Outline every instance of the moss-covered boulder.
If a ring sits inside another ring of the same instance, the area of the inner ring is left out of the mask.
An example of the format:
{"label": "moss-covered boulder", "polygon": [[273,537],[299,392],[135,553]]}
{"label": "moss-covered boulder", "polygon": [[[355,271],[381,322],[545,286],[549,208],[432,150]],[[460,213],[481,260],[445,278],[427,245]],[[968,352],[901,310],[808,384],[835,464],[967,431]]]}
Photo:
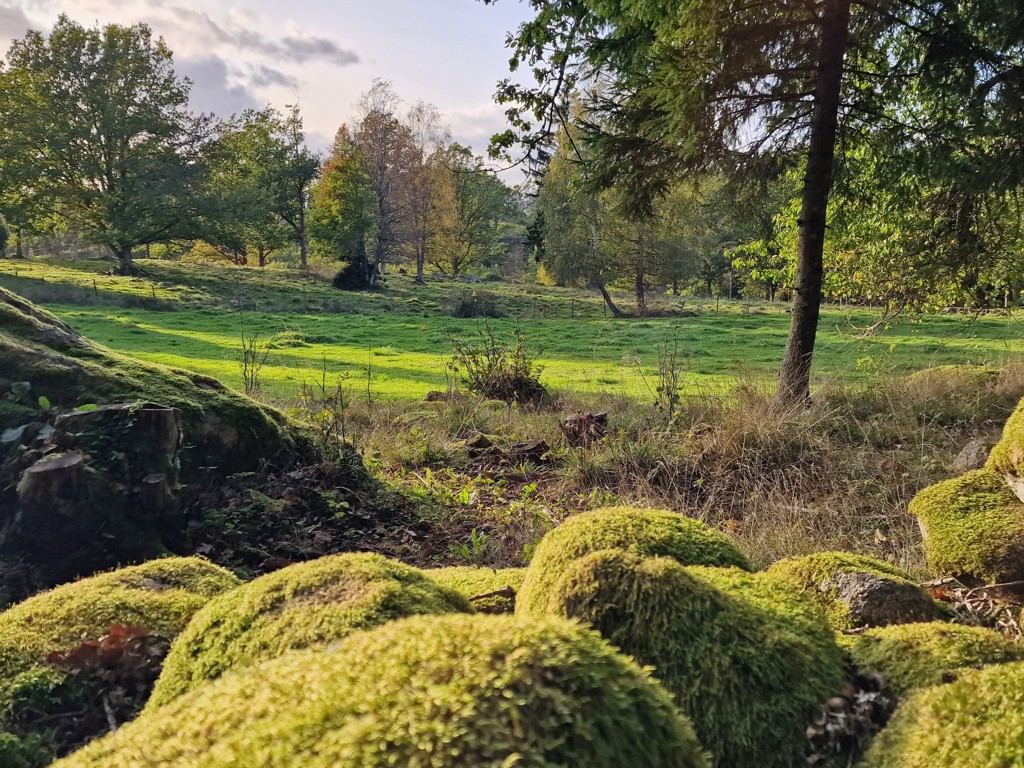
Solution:
{"label": "moss-covered boulder", "polygon": [[402,619],[373,631],[357,633],[326,651],[296,653],[223,676],[56,764],[55,768],[168,768],[260,766],[264,768],[334,768],[338,766],[430,766],[434,768],[478,768],[501,766],[576,766],[590,768],[699,768],[706,765],[689,724],[675,710],[668,695],[645,673],[588,629],[553,618],[523,626],[510,617],[451,615]]}
{"label": "moss-covered boulder", "polygon": [[1017,406],[1005,425],[1001,438],[990,453],[986,467],[1004,478],[1015,494],[1020,500],[1024,501],[1024,399]]}
{"label": "moss-covered boulder", "polygon": [[297,649],[338,640],[356,630],[371,628],[404,616],[473,610],[468,601],[456,591],[439,586],[417,569],[375,554],[361,553],[331,556],[288,567],[259,578],[211,602],[197,614],[172,647],[147,708],[155,709],[205,681],[216,678],[232,667],[249,665]]}
{"label": "moss-covered boulder", "polygon": [[1003,584],[1024,579],[1024,506],[999,474],[984,468],[926,488],[915,497],[908,509],[918,520],[923,536],[923,545],[929,567],[938,574],[957,577],[969,584]]}
{"label": "moss-covered boulder", "polygon": [[455,590],[468,599],[477,612],[493,614],[514,613],[516,596],[525,577],[525,568],[494,569],[469,566],[453,566],[426,570],[425,574],[442,586]]}
{"label": "moss-covered boulder", "polygon": [[701,522],[671,511],[625,507],[610,507],[573,516],[547,534],[537,546],[517,599],[517,615],[535,616],[544,614],[553,587],[573,560],[594,552],[607,549],[622,549],[644,557],[662,556],[671,558],[684,565],[732,566],[750,570],[750,563],[725,534],[711,529]]}
{"label": "moss-covered boulder", "polygon": [[[159,666],[160,657],[140,672],[152,673],[152,677],[132,673],[128,691],[113,658],[109,670],[92,663],[92,658],[79,653],[81,659],[70,667],[59,662],[62,658],[108,635],[117,627],[131,627],[136,640],[147,634],[167,642],[179,634],[194,614],[213,597],[236,587],[240,581],[227,571],[198,558],[167,558],[85,579],[30,598],[0,613],[0,765],[10,768],[48,764],[54,755],[61,753],[110,728],[106,709],[111,709],[119,720],[132,716],[144,702]],[[146,651],[154,651],[157,647],[149,644]]]}
{"label": "moss-covered boulder", "polygon": [[1024,660],[1024,644],[1015,642],[990,629],[939,622],[929,622],[869,629],[862,634],[844,637],[842,641],[856,667],[861,671],[878,673],[895,693],[902,696],[913,689],[950,682],[966,669]]}
{"label": "moss-covered boulder", "polygon": [[807,556],[793,557],[776,562],[767,571],[789,582],[800,589],[823,609],[836,630],[845,630],[868,626],[878,626],[935,620],[942,617],[941,609],[924,589],[910,579],[907,574],[894,566],[869,557],[843,552],[823,552]]}
{"label": "moss-covered boulder", "polygon": [[619,550],[605,550],[576,559],[567,567],[548,597],[547,613],[586,621],[616,647],[652,669],[654,674],[674,696],[682,711],[692,718],[698,738],[721,768],[788,768],[802,763],[806,747],[805,731],[814,708],[839,691],[843,677],[843,657],[823,613],[789,584],[769,575],[748,573],[735,568],[685,567],[670,558],[644,558]]}
{"label": "moss-covered boulder", "polygon": [[862,764],[863,768],[1013,768],[1024,765],[1024,661],[964,671],[955,683],[921,689],[901,704],[890,723],[875,739]]}
{"label": "moss-covered boulder", "polygon": [[[307,438],[280,414],[232,391],[210,377],[133,360],[90,342],[51,314],[0,287],[0,379],[31,384],[30,404],[44,396],[55,409],[73,409],[83,405],[131,402],[156,403],[178,409],[182,415],[182,430],[189,449],[181,458],[186,475],[203,467],[216,467],[224,473],[252,470],[263,460],[289,458],[310,449]],[[21,417],[0,422],[0,428],[17,427]]]}

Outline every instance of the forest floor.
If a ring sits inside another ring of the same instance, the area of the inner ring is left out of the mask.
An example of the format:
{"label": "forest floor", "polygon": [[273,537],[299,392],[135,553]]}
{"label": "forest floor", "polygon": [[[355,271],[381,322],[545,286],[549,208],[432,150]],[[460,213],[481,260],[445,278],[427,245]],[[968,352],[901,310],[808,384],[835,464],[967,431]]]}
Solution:
{"label": "forest floor", "polygon": [[[830,307],[823,312],[812,407],[779,411],[770,394],[789,323],[785,305],[658,295],[651,301],[657,317],[611,320],[598,295],[532,285],[434,280],[417,287],[408,276],[389,276],[386,290],[372,293],[337,292],[324,278],[281,271],[141,261],[148,275],[135,279],[108,276],[109,265],[98,261],[0,261],[0,284],[44,306],[97,343],[137,358],[209,374],[241,390],[242,332],[267,350],[259,398],[308,422],[330,440],[342,433],[358,447],[370,469],[412,501],[432,532],[428,563],[523,565],[539,537],[573,511],[619,502],[679,508],[731,533],[756,564],[824,549],[852,550],[889,560],[925,576],[916,523],[905,510],[916,491],[955,473],[954,458],[969,441],[991,444],[1024,391],[1024,327],[1014,315],[909,317],[873,335],[863,331],[879,319],[874,311]],[[529,409],[460,394],[424,403],[426,393],[460,388],[458,377],[449,370],[453,338],[473,339],[489,327],[502,339],[520,329],[552,395],[544,406]],[[574,449],[560,433],[559,420],[578,411],[609,412],[608,436],[590,447]],[[482,432],[502,451],[524,440],[544,440],[548,449],[540,460],[510,460],[477,455],[464,442]],[[664,381],[658,370],[673,354],[681,372],[673,413],[655,403]],[[981,377],[950,367],[919,377],[907,375],[926,368],[964,364],[990,367]],[[458,305],[485,306],[496,318],[454,318]]]}

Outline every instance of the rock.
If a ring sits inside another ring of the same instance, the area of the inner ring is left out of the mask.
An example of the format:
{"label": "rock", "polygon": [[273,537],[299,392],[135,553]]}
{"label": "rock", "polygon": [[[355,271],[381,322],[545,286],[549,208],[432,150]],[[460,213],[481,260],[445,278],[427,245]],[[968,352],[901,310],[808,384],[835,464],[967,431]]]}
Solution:
{"label": "rock", "polygon": [[941,612],[937,604],[918,585],[869,573],[843,572],[834,577],[835,598],[848,606],[851,618],[858,626],[877,627],[898,624],[932,621],[941,618]]}
{"label": "rock", "polygon": [[495,446],[491,438],[481,432],[476,432],[464,441],[464,445],[468,453],[471,458],[477,458],[495,453],[498,449]]}
{"label": "rock", "polygon": [[500,461],[516,464],[527,462],[538,464],[546,462],[550,449],[546,441],[542,439],[535,439],[515,443],[500,455]]}
{"label": "rock", "polygon": [[988,457],[991,446],[986,440],[976,439],[967,443],[957,456],[952,463],[951,468],[958,475],[974,470],[980,469],[984,467]]}

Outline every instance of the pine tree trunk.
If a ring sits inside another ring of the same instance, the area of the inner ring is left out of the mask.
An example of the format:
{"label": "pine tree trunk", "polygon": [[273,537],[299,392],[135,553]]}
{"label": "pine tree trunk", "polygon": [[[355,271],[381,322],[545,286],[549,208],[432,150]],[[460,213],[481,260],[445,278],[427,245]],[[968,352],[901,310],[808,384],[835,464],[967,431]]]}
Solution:
{"label": "pine tree trunk", "polygon": [[609,310],[615,318],[624,318],[625,314],[621,311],[613,301],[604,284],[599,281],[596,286],[600,292],[605,303]]}
{"label": "pine tree trunk", "polygon": [[833,182],[834,160],[844,63],[849,33],[851,0],[827,0],[823,11],[819,62],[814,105],[811,120],[806,172],[802,196],[796,270],[790,332],[781,369],[777,399],[781,403],[796,403],[808,400],[810,372],[822,297],[823,271],[823,255],[828,201]]}
{"label": "pine tree trunk", "polygon": [[637,313],[638,316],[643,316],[647,314],[646,294],[644,276],[644,272],[642,266],[638,265],[636,270],[635,279],[635,289]]}

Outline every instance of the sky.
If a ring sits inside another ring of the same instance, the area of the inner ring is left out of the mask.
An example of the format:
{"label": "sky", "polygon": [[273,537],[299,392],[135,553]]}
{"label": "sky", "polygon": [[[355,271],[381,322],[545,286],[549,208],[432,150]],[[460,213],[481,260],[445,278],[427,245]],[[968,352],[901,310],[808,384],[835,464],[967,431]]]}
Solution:
{"label": "sky", "polygon": [[509,52],[504,46],[506,35],[530,16],[528,4],[520,0],[500,0],[492,6],[476,0],[244,0],[231,2],[183,0],[0,0],[0,52],[29,29],[48,30],[62,12],[84,25],[146,22],[173,50],[176,70],[192,80],[192,108],[226,117],[251,107],[300,103],[311,147],[327,149],[337,128],[355,115],[354,105],[376,78],[388,80],[407,106],[421,99],[437,105],[452,129],[453,137],[484,154],[490,136],[506,127],[502,108],[492,102],[497,82],[508,75]]}

